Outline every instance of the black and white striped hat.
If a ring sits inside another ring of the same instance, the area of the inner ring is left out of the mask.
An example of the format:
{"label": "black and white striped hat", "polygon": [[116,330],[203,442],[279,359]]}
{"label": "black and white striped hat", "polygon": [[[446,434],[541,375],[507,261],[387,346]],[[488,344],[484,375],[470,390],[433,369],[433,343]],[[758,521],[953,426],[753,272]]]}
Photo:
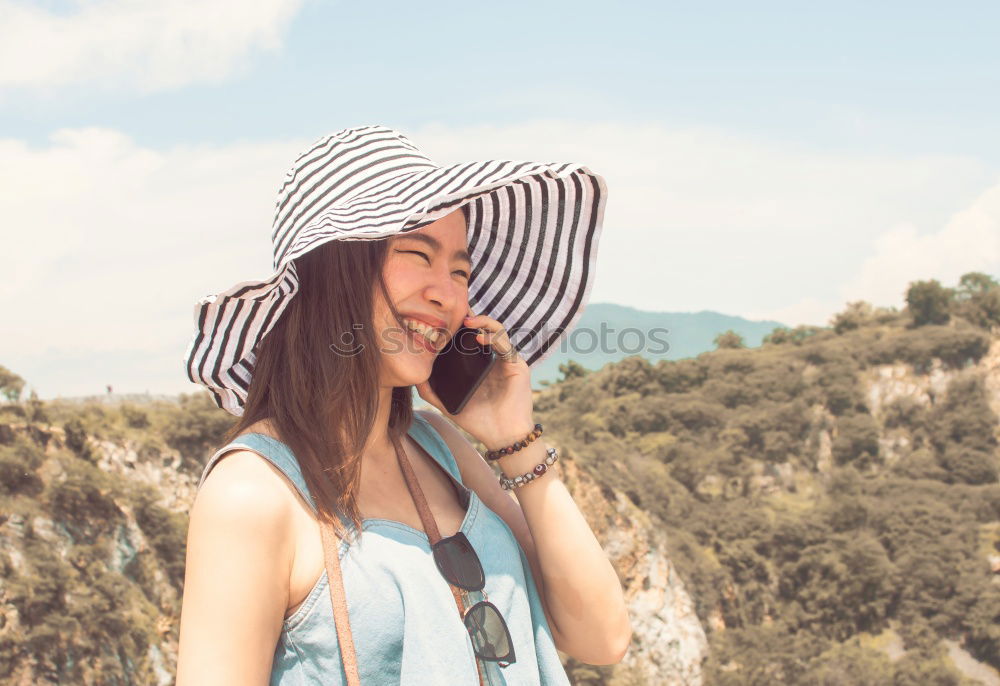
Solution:
{"label": "black and white striped hat", "polygon": [[269,332],[299,288],[294,259],[329,240],[378,240],[423,227],[467,204],[469,208],[468,245],[472,263],[469,285],[469,307],[500,322],[530,367],[545,359],[574,327],[588,301],[595,274],[596,254],[607,195],[605,180],[581,164],[493,160],[437,166],[404,135],[383,125],[371,125],[343,130],[321,138],[297,158],[279,190],[273,225],[274,274],[265,280],[241,282],[223,292],[200,299],[195,306],[196,331],[183,358],[188,378],[209,388],[220,408],[241,417],[255,363],[257,343]]}

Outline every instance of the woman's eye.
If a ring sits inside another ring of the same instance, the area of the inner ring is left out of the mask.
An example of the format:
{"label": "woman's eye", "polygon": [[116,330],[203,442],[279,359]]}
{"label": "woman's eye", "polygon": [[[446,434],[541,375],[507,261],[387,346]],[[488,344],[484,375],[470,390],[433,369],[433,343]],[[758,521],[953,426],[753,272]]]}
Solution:
{"label": "woman's eye", "polygon": [[405,251],[401,250],[397,252],[408,254],[416,254],[424,257],[427,261],[429,264],[431,260],[430,260],[429,256],[422,252],[418,251]]}
{"label": "woman's eye", "polygon": [[[397,250],[397,252],[405,254],[414,254],[422,256],[430,265],[431,261],[429,256],[423,252],[410,250]],[[453,273],[463,276],[466,280],[470,279],[470,275],[466,271],[462,270],[458,270]]]}

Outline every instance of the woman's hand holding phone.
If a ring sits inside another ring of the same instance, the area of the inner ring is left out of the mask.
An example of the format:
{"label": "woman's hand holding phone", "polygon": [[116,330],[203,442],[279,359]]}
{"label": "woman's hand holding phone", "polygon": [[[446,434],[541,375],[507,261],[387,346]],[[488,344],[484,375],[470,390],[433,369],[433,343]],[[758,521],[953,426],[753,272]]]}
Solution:
{"label": "woman's hand holding phone", "polygon": [[[450,413],[432,389],[428,380],[415,386],[420,397],[437,409],[461,428],[491,449],[512,442],[517,437],[528,432],[534,425],[530,370],[525,360],[519,356],[514,362],[497,361],[458,414]],[[498,321],[485,315],[472,315],[463,321],[463,326],[485,330],[475,338],[480,344],[493,346],[496,352],[502,354],[513,346],[506,332]]]}

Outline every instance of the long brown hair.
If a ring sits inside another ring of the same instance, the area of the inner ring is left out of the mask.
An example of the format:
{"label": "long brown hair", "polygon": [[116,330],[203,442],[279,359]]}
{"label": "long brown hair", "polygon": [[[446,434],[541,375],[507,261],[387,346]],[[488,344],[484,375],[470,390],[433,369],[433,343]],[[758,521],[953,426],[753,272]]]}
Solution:
{"label": "long brown hair", "polygon": [[[374,427],[378,406],[379,363],[378,332],[374,327],[374,311],[378,292],[401,326],[402,319],[388,295],[383,274],[389,240],[331,240],[294,260],[300,287],[272,329],[260,342],[243,414],[223,438],[227,444],[259,420],[267,418],[297,459],[320,516],[331,524],[341,538],[346,534],[337,512],[349,517],[359,535],[362,522],[357,503],[363,448]],[[393,388],[388,433],[401,438],[413,420],[412,386]],[[341,350],[352,347],[360,351],[349,356],[333,351],[331,343]]]}

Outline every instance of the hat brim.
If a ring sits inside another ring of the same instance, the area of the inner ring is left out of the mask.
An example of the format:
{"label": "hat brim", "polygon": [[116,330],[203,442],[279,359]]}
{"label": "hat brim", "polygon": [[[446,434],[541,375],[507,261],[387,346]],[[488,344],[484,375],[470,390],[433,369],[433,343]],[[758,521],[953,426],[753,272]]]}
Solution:
{"label": "hat brim", "polygon": [[473,310],[499,320],[529,366],[535,366],[551,355],[574,328],[588,302],[595,275],[597,250],[608,192],[603,178],[580,164],[507,161],[482,161],[426,169],[385,179],[378,186],[345,201],[314,211],[310,221],[285,241],[276,217],[275,246],[275,272],[265,280],[240,282],[226,290],[199,300],[195,306],[196,331],[183,358],[188,379],[208,387],[220,408],[241,417],[254,368],[257,344],[267,335],[299,287],[293,260],[329,240],[376,240],[423,228],[467,203],[470,211],[468,245],[472,261],[468,300]]}

